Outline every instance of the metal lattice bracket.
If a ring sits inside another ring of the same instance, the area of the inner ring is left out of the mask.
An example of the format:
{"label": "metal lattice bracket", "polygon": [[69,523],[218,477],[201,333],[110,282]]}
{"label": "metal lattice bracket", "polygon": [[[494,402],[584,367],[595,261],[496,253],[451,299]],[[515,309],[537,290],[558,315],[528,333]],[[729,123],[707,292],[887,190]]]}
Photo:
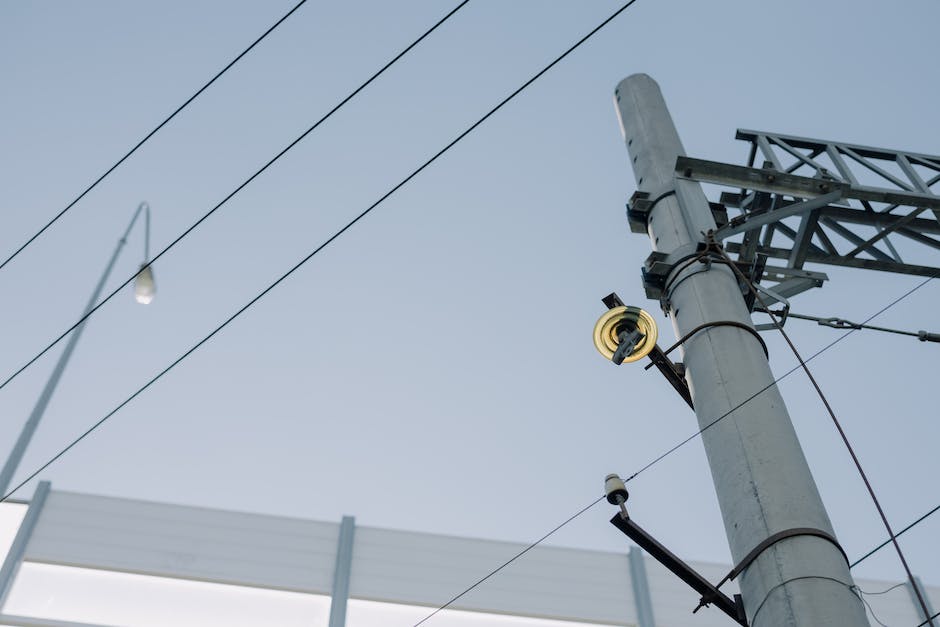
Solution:
{"label": "metal lattice bracket", "polygon": [[[678,178],[736,188],[734,192],[722,192],[721,204],[738,213],[719,226],[715,236],[744,263],[763,257],[786,262],[784,266],[767,264],[760,280],[775,283],[773,291],[787,297],[823,284],[827,275],[802,269],[806,263],[870,269],[922,276],[940,275],[935,252],[940,246],[940,156],[928,155],[739,129],[737,138],[751,143],[746,167],[679,156],[675,171]],[[763,167],[754,167],[759,157]]]}

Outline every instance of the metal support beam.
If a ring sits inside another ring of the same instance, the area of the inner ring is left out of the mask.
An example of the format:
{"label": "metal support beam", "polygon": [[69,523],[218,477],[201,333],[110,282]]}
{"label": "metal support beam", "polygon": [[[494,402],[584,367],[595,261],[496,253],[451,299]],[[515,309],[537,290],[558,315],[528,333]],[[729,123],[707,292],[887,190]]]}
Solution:
{"label": "metal support beam", "polygon": [[692,613],[706,605],[713,605],[744,627],[748,624],[735,601],[723,593],[697,572],[680,559],[633,521],[619,512],[609,521],[646,551],[655,559],[702,596],[702,602]]}
{"label": "metal support beam", "polygon": [[687,157],[679,155],[675,164],[675,172],[678,177],[699,182],[705,182],[758,191],[781,194],[801,198],[812,198],[837,191],[843,194],[847,193],[850,186],[842,182],[795,175],[773,169],[753,168]]}
{"label": "metal support beam", "polygon": [[643,552],[638,546],[631,546],[628,555],[631,582],[638,623],[638,627],[655,627],[653,608],[645,566]]}
{"label": "metal support beam", "polygon": [[680,178],[754,190],[787,195],[802,198],[810,198],[841,189],[843,197],[869,201],[940,209],[940,196],[927,193],[912,192],[905,189],[895,190],[859,185],[850,185],[841,181],[800,176],[780,171],[754,168],[685,157],[680,157],[675,164],[675,171]]}
{"label": "metal support beam", "polygon": [[28,543],[38,521],[51,487],[50,481],[42,481],[38,485],[22,522],[0,570],[0,611],[5,604],[22,560]]}
{"label": "metal support beam", "polygon": [[812,211],[807,213],[803,214],[794,244],[793,252],[788,260],[788,266],[797,269],[802,268],[805,262],[807,252],[812,245],[812,240],[817,228],[819,217],[819,211]]}
{"label": "metal support beam", "polygon": [[351,516],[344,516],[340,525],[337,547],[337,553],[332,592],[329,627],[345,627],[346,613],[349,589],[355,529],[355,518]]}
{"label": "metal support beam", "polygon": [[[702,435],[734,561],[739,564],[753,548],[775,534],[791,528],[813,528],[835,535],[762,348],[745,329],[722,325],[702,332],[683,345],[683,359],[699,425],[709,427]],[[849,588],[854,584],[844,557],[836,546],[817,536],[791,536],[763,550],[738,576],[748,622],[755,627],[855,627],[868,624],[863,605]],[[657,84],[647,75],[634,75],[619,83],[616,94],[621,123],[639,189],[654,195],[660,190],[675,188],[675,196],[663,198],[650,215],[648,231],[654,251],[665,253],[704,242],[702,234],[717,228],[701,186],[695,181],[675,176],[676,162],[685,153]],[[708,271],[682,266],[668,279],[672,287],[669,313],[678,338],[696,327],[721,320],[753,325],[734,273],[724,265],[714,263]],[[838,182],[797,177],[830,187],[800,196],[815,197],[849,186]]]}
{"label": "metal support beam", "polygon": [[718,230],[715,235],[717,240],[722,240],[727,237],[772,223],[791,216],[808,214],[839,200],[841,196],[841,190],[837,190],[805,201],[790,204],[773,210],[756,213],[746,214],[738,220],[732,221],[726,226]]}
{"label": "metal support beam", "polygon": [[[936,277],[940,272],[940,268],[904,263],[898,263],[890,259],[886,261],[853,257],[852,258],[832,255],[823,255],[810,250],[806,256],[806,262],[830,265],[899,273],[927,277]],[[756,252],[767,256],[771,258],[787,260],[792,253],[792,249],[760,245],[756,248]],[[730,242],[724,245],[728,252],[737,253],[742,252],[744,246],[734,242]]]}

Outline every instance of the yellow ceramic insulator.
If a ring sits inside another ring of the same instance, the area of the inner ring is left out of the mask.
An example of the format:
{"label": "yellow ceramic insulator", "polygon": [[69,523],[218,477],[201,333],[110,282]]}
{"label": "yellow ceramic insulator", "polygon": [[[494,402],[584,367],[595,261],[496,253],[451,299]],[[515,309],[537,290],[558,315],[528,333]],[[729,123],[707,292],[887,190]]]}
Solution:
{"label": "yellow ceramic insulator", "polygon": [[655,346],[658,338],[658,332],[656,322],[649,313],[637,307],[627,306],[620,306],[608,310],[599,319],[594,328],[594,344],[598,351],[607,359],[611,360],[620,343],[620,335],[624,332],[630,332],[637,328],[644,336],[629,355],[624,359],[624,363],[637,361],[650,353]]}

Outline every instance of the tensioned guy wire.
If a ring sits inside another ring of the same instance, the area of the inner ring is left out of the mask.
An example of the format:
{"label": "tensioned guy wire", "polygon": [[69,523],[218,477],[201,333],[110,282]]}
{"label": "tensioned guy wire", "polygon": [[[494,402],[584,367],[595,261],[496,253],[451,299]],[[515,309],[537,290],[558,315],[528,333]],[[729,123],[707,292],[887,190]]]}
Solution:
{"label": "tensioned guy wire", "polygon": [[[818,325],[838,329],[864,329],[917,338],[923,342],[940,342],[940,334],[922,330],[916,331],[910,331],[852,322],[843,318],[833,317],[829,317],[825,318],[821,317],[797,313],[790,311],[785,313],[785,320],[796,319],[815,321]],[[768,312],[761,309],[754,309],[758,311]]]}
{"label": "tensioned guy wire", "polygon": [[37,354],[5,379],[0,385],[0,391],[20,374],[28,368],[92,315],[132,281],[144,267],[149,267],[188,235],[242,190],[352,99],[469,2],[469,0],[464,0],[389,61],[306,130],[268,161],[259,169],[172,241],[155,256],[122,283]]}
{"label": "tensioned guy wire", "polygon": [[0,265],[1,270],[64,215],[75,205],[141,147],[145,143],[198,97],[258,44],[277,28],[308,0],[300,0],[299,2],[216,74],[206,83],[154,128],[148,133],[122,157],[111,166],[41,228],[3,261]]}
{"label": "tensioned guy wire", "polygon": [[[69,444],[0,498],[1,503],[52,464],[97,429],[119,411],[213,337],[277,286],[414,178],[493,115],[624,11],[638,0],[630,0],[605,20],[530,78],[398,183],[288,270],[194,345],[76,438]],[[401,53],[398,58],[415,45],[466,4],[468,0],[463,1],[440,21]],[[261,170],[232,193],[229,198],[261,172]],[[303,138],[303,135],[280,153],[278,157]]]}

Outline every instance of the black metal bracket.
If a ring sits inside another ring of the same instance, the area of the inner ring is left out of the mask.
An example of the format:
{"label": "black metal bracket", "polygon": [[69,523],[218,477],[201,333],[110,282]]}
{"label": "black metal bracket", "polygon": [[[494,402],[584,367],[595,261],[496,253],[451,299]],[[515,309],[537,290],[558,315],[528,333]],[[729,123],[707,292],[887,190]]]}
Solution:
{"label": "black metal bracket", "polygon": [[733,599],[722,592],[665,547],[629,518],[619,512],[609,521],[616,527],[670,571],[695,590],[702,595],[699,606],[694,609],[693,613],[709,605],[714,605],[737,623],[745,627],[748,625],[740,595],[734,595]]}
{"label": "black metal bracket", "polygon": [[659,300],[665,306],[662,301],[667,289],[667,281],[675,268],[684,263],[689,263],[697,259],[704,259],[706,248],[705,242],[701,242],[696,246],[690,245],[682,247],[670,254],[654,251],[647,257],[641,270],[644,289],[647,297],[654,300]]}
{"label": "black metal bracket", "polygon": [[634,193],[627,204],[627,216],[631,232],[644,234],[647,233],[649,215],[656,204],[666,197],[675,195],[675,190],[671,189],[661,194],[654,199],[650,199],[650,194],[639,190]]}
{"label": "black metal bracket", "polygon": [[685,373],[685,369],[684,364],[673,362],[657,344],[650,353],[649,357],[652,363],[646,367],[655,366],[689,406],[694,410],[693,402],[688,384],[684,377]]}
{"label": "black metal bracket", "polygon": [[[676,391],[693,410],[694,408],[688,384],[684,378],[685,370],[683,364],[673,362],[657,344],[648,355],[652,363],[647,365],[646,370],[655,365]],[[635,338],[629,337],[623,337],[614,358],[614,363],[619,363],[615,360],[619,357],[622,363],[623,358],[620,354],[628,354],[633,347],[628,344],[632,341],[635,346]],[[616,293],[612,293],[602,299],[603,304],[610,309],[625,305]]]}
{"label": "black metal bracket", "polygon": [[[675,188],[664,192],[652,200],[648,192],[638,191],[634,192],[626,206],[629,226],[632,233],[646,234],[648,230],[649,217],[654,207],[663,199],[676,194]],[[726,206],[722,203],[708,202],[717,228],[720,228],[728,223],[728,214]]]}
{"label": "black metal bracket", "polygon": [[[738,267],[747,278],[751,284],[757,285],[761,280],[765,272],[767,260],[767,256],[763,254],[757,254],[751,262],[738,262]],[[745,303],[749,312],[753,312],[756,298],[756,294],[750,289],[748,285],[739,280],[739,286],[744,295]]]}

